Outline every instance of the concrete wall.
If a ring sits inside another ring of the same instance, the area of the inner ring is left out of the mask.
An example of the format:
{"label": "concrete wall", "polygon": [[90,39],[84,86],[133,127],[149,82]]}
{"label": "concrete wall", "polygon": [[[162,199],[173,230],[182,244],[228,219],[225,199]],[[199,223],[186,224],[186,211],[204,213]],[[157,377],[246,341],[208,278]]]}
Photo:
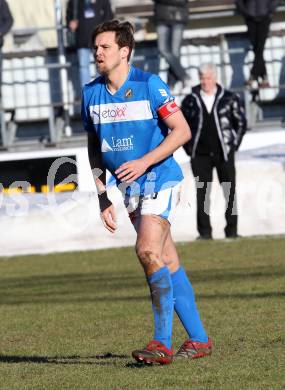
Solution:
{"label": "concrete wall", "polygon": [[[98,203],[87,160],[86,150],[81,149],[79,155],[80,191],[58,194],[28,194],[0,195],[0,221],[1,225],[0,246],[0,256],[8,256],[16,254],[80,250],[132,245],[135,241],[135,235],[122,202],[121,195],[115,187],[110,188],[110,197],[116,206],[118,215],[118,229],[115,234],[111,234],[103,228],[99,215]],[[239,233],[244,236],[278,234],[285,234],[285,131],[280,128],[273,131],[248,133],[245,137],[241,150],[237,156],[237,193],[239,216]],[[185,180],[183,184],[181,200],[172,229],[174,240],[179,241],[186,241],[193,240],[197,236],[196,225],[196,209],[194,180],[189,168],[189,163],[183,151],[179,150],[175,157],[181,164],[185,173]],[[221,189],[216,180],[212,189],[210,214],[212,221],[214,238],[223,238],[224,218],[224,201]]]}

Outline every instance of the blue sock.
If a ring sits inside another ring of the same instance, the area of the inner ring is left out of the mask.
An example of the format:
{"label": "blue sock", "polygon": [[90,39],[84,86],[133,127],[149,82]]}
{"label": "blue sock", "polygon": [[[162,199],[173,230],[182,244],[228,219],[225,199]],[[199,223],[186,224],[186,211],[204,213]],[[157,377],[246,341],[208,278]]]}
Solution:
{"label": "blue sock", "polygon": [[171,348],[172,327],[174,307],[173,296],[173,292],[171,278],[170,273],[167,267],[163,267],[155,272],[147,278],[150,289],[151,296],[152,302],[152,307],[154,315],[154,340],[159,341],[164,344],[167,348]]}
{"label": "blue sock", "polygon": [[208,342],[208,337],[202,324],[196,304],[195,300],[194,291],[185,271],[181,266],[177,271],[171,274],[171,277],[173,286],[174,308],[185,329],[188,334],[189,338],[194,341],[204,342]]}

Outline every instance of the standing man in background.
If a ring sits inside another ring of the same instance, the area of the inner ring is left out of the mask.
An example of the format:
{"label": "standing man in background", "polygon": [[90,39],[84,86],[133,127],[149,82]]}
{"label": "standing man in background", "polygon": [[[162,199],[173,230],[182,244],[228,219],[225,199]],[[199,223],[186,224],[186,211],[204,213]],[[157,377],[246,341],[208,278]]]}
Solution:
{"label": "standing man in background", "polygon": [[183,86],[188,82],[189,76],[181,64],[180,59],[180,53],[183,37],[183,33],[188,20],[188,0],[154,0],[154,19],[157,32],[158,48],[160,53],[166,60],[169,66],[167,82],[171,89],[174,87],[177,81],[181,81]]}
{"label": "standing man in background", "polygon": [[2,85],[2,47],[4,43],[4,35],[8,33],[10,30],[13,24],[13,18],[11,14],[11,12],[7,3],[6,0],[0,0],[0,99],[2,95],[1,91]]}
{"label": "standing man in background", "polygon": [[278,5],[279,0],[236,0],[236,6],[239,12],[243,15],[248,31],[248,35],[254,54],[254,58],[253,65],[250,72],[250,76],[246,84],[250,87],[257,87],[253,84],[258,84],[259,87],[264,88],[269,86],[266,67],[263,53],[271,22],[273,13]]}
{"label": "standing man in background", "polygon": [[81,87],[82,87],[89,82],[91,78],[90,69],[90,47],[91,35],[94,28],[102,22],[113,18],[113,14],[109,0],[68,0],[66,19],[68,28],[75,33],[75,43],[77,50],[79,66],[79,72]]}
{"label": "standing man in background", "polygon": [[192,140],[184,145],[185,152],[191,157],[191,166],[196,182],[197,208],[197,228],[201,239],[212,239],[212,229],[209,216],[210,204],[210,192],[213,179],[213,169],[216,168],[219,181],[222,185],[226,202],[226,208],[225,217],[226,221],[225,234],[227,238],[238,238],[237,227],[237,212],[235,194],[236,183],[235,160],[235,153],[239,147],[247,127],[244,108],[238,95],[226,90],[217,83],[217,71],[214,64],[202,64],[199,69],[200,84],[193,88],[191,94],[186,96],[182,102],[182,111],[188,123],[191,127],[192,135]]}

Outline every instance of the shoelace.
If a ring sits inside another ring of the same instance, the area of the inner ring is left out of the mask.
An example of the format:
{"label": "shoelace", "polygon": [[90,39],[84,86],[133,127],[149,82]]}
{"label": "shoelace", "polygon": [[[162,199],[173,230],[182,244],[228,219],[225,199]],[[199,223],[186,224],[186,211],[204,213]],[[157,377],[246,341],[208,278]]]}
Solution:
{"label": "shoelace", "polygon": [[183,345],[181,347],[179,351],[180,352],[185,351],[185,353],[188,349],[192,349],[196,351],[197,349],[191,340],[186,340],[188,341],[185,341]]}

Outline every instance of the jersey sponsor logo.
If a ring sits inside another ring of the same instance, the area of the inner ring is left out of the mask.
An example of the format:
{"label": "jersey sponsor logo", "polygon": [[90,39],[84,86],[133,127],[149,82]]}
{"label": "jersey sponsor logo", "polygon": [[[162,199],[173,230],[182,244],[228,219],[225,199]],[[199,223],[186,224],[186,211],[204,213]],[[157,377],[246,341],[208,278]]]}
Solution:
{"label": "jersey sponsor logo", "polygon": [[92,119],[93,117],[93,122],[94,124],[98,124],[100,120],[100,118],[99,111],[98,113],[95,109],[95,107],[92,111],[91,113],[91,106],[90,108],[90,112]]}
{"label": "jersey sponsor logo", "polygon": [[101,146],[101,151],[102,153],[106,152],[113,151],[113,150],[109,143],[104,139],[103,140]]}
{"label": "jersey sponsor logo", "polygon": [[112,103],[97,105],[89,106],[90,114],[94,125],[112,123],[116,122],[137,121],[152,119],[153,117],[150,106],[150,102],[147,100],[140,100],[142,101],[137,101],[122,103]]}
{"label": "jersey sponsor logo", "polygon": [[105,109],[101,110],[96,107],[96,110],[94,107],[92,111],[93,117],[93,123],[95,124],[104,123],[104,121],[108,121],[105,123],[109,123],[109,121],[115,121],[118,119],[124,119],[125,117],[126,107],[127,109],[126,105],[122,106],[121,107],[118,103],[117,107],[115,104],[113,107],[108,107]]}
{"label": "jersey sponsor logo", "polygon": [[104,138],[101,145],[101,152],[104,153],[112,151],[120,152],[122,151],[133,150],[134,147],[133,142],[133,134],[129,137],[121,138],[111,137],[111,142],[108,143]]}

